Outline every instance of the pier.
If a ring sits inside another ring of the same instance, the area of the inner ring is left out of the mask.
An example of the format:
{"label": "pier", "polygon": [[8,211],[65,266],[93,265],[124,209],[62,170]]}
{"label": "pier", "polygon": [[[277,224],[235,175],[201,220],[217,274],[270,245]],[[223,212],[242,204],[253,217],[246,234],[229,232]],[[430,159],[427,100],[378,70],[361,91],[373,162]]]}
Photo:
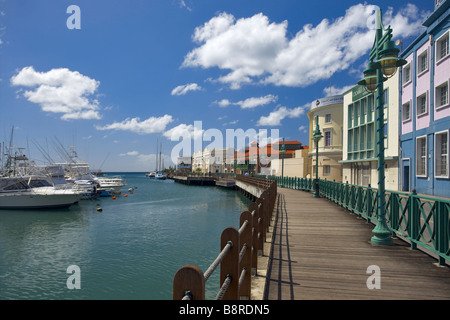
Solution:
{"label": "pier", "polygon": [[235,177],[233,176],[227,177],[229,176],[223,177],[216,174],[212,174],[210,175],[176,175],[169,177],[176,182],[188,185],[193,185],[218,186],[226,188],[235,188]]}
{"label": "pier", "polygon": [[189,185],[215,185],[217,180],[213,177],[205,176],[173,176],[172,178],[175,182],[184,184]]}
{"label": "pier", "polygon": [[[435,300],[441,299],[450,300],[450,268],[446,266],[439,266],[436,259],[418,250],[411,249],[410,244],[396,237],[392,246],[377,246],[370,243],[373,225],[355,214],[324,198],[313,198],[312,193],[303,191],[284,188],[278,188],[278,197],[275,222],[265,288],[264,299],[271,300],[322,300],[326,299],[347,300],[379,299],[396,300],[430,299]],[[371,277],[376,267],[379,271],[380,289],[368,287],[376,284]]]}
{"label": "pier", "polygon": [[[386,193],[389,221],[393,236],[393,245],[386,246],[374,245],[370,241],[376,217],[377,190],[369,187],[355,186],[339,182],[319,181],[321,198],[312,197],[313,180],[309,179],[289,178],[275,179],[279,187],[275,189],[269,180],[236,176],[236,187],[252,194],[257,200],[250,205],[248,212],[255,214],[255,204],[276,192],[275,200],[271,200],[267,212],[255,221],[263,221],[264,238],[257,238],[258,259],[252,268],[251,293],[240,294],[240,281],[231,296],[218,294],[219,299],[238,299],[243,297],[254,300],[352,300],[357,299],[416,300],[421,299],[450,300],[450,221],[449,217],[450,199],[438,199],[393,191]],[[194,277],[201,283],[204,279],[201,270],[190,270],[190,275],[183,267],[176,276],[178,285],[183,282],[183,290],[177,289],[174,281],[174,299],[181,299],[182,292],[189,292]],[[227,283],[238,277],[237,273],[240,268],[240,259],[233,258],[233,268],[235,275],[229,279],[225,274],[221,279],[227,288]],[[239,242],[242,226],[239,231],[224,230],[226,237],[231,238],[234,231],[234,242]],[[227,241],[222,239],[222,247],[226,252],[232,248],[225,249]],[[188,299],[199,299],[199,294],[195,296],[189,295]],[[240,226],[244,225],[242,217]]]}

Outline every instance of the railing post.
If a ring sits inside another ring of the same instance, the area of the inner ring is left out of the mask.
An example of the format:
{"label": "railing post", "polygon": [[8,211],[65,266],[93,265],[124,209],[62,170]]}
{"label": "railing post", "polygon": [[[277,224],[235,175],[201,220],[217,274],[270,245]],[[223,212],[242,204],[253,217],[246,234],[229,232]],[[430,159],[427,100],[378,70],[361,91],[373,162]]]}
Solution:
{"label": "railing post", "polygon": [[260,198],[256,200],[256,204],[258,205],[257,216],[257,224],[255,230],[257,234],[257,245],[258,251],[257,249],[258,256],[263,255],[263,251],[264,247],[263,242],[264,244],[264,221],[263,223],[264,217],[264,211],[265,207],[261,198]]}
{"label": "railing post", "polygon": [[252,221],[252,216],[249,211],[245,211],[241,213],[240,220],[240,227],[247,221],[247,225],[242,233],[239,237],[239,250],[241,251],[245,244],[247,246],[246,251],[242,258],[240,262],[239,271],[241,272],[245,268],[246,272],[243,280],[241,285],[239,289],[239,297],[248,297],[249,300],[251,296],[251,275],[252,261],[251,257],[252,241],[252,230],[253,226]]}
{"label": "railing post", "polygon": [[373,201],[372,190],[371,186],[369,183],[367,190],[367,195],[366,200],[367,198],[366,209],[366,220],[368,224],[370,222],[370,218],[372,215],[373,206],[372,205]]}
{"label": "railing post", "polygon": [[249,206],[249,210],[252,214],[252,246],[251,250],[252,270],[252,274],[256,274],[257,270],[258,258],[257,260],[258,254],[258,227],[257,229],[258,223],[258,213],[259,209],[257,204],[255,202],[251,202]]}
{"label": "railing post", "polygon": [[231,282],[227,290],[224,294],[222,300],[238,300],[239,265],[238,261],[239,259],[239,233],[237,229],[233,227],[229,227],[224,229],[221,236],[221,251],[228,243],[232,243],[232,247],[223,259],[220,266],[220,286],[226,280],[227,276],[231,276]]}
{"label": "railing post", "polygon": [[389,218],[390,226],[393,231],[397,231],[399,227],[400,216],[399,207],[399,195],[391,192],[388,199],[389,204],[390,212],[387,212],[387,217]]}
{"label": "railing post", "polygon": [[436,238],[437,236],[437,249],[440,254],[438,258],[439,265],[445,265],[445,258],[441,255],[446,255],[448,254],[450,238],[449,229],[450,231],[449,220],[449,214],[448,205],[441,201],[436,201],[437,224],[436,228],[437,232]]}
{"label": "railing post", "polygon": [[420,214],[419,209],[419,205],[418,201],[421,201],[415,196],[417,195],[415,190],[413,190],[412,195],[411,193],[409,216],[409,233],[411,244],[411,248],[413,249],[417,249],[417,243],[416,243],[419,232]]}
{"label": "railing post", "polygon": [[357,188],[356,195],[356,210],[355,210],[358,215],[361,215],[362,209],[362,204],[363,192],[363,188],[362,186],[358,186]]}
{"label": "railing post", "polygon": [[179,300],[183,299],[187,294],[191,300],[205,300],[205,279],[203,273],[201,269],[195,266],[191,265],[187,265],[179,269],[176,273],[173,280],[173,291],[172,289],[173,296],[173,300]]}

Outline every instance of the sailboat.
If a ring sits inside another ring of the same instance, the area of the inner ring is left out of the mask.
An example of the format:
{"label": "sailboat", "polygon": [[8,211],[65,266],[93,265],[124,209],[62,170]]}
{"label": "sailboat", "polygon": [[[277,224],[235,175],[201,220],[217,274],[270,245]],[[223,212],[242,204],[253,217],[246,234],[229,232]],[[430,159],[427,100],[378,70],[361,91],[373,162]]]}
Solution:
{"label": "sailboat", "polygon": [[156,154],[155,161],[156,167],[155,171],[146,173],[147,177],[152,178],[159,180],[163,180],[167,179],[167,177],[162,171],[163,164],[162,161],[162,154],[161,149],[162,151],[162,142],[160,145],[159,155],[158,152],[158,139],[157,141],[156,149]]}

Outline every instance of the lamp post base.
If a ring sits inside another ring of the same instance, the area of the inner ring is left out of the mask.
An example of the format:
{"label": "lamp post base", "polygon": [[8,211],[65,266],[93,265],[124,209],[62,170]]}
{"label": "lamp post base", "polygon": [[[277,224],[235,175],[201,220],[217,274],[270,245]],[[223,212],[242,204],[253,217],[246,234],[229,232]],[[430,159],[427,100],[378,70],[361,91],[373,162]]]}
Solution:
{"label": "lamp post base", "polygon": [[320,198],[320,196],[318,192],[314,192],[313,194],[313,198]]}
{"label": "lamp post base", "polygon": [[374,235],[371,239],[371,243],[375,245],[393,245],[392,233],[391,232],[388,227],[386,222],[383,218],[382,220],[378,220],[378,222],[374,229],[371,231],[375,234]]}

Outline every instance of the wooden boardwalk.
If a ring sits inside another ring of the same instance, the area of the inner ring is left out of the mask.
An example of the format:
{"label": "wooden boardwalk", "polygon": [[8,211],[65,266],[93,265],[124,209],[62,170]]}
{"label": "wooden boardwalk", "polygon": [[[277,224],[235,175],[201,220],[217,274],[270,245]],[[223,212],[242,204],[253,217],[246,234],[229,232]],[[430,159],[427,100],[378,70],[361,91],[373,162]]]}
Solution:
{"label": "wooden boardwalk", "polygon": [[[450,267],[437,265],[437,260],[418,250],[411,250],[408,244],[396,238],[393,246],[375,246],[370,243],[373,225],[326,199],[313,198],[311,193],[297,190],[278,188],[279,199],[276,205],[277,217],[274,221],[272,239],[266,239],[272,242],[267,271],[264,299],[273,300],[315,300],[334,299],[338,300],[363,299],[411,300],[416,299],[450,299]],[[373,272],[367,273],[368,266],[377,265],[380,271],[380,289],[368,289],[367,281]]]}

